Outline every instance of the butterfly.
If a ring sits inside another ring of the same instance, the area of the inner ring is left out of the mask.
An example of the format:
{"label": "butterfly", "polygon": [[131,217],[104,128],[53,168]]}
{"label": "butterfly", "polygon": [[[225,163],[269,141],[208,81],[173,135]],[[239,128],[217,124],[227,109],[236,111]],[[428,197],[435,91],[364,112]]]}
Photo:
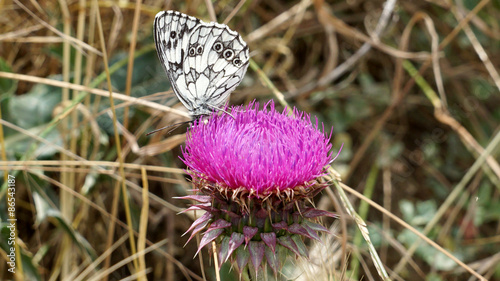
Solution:
{"label": "butterfly", "polygon": [[228,26],[214,22],[207,23],[198,19],[176,11],[162,11],[155,16],[153,32],[158,56],[177,97],[188,110],[193,119],[197,119],[202,116],[210,114],[216,109],[221,109],[227,102],[231,93],[240,83],[249,65],[249,51],[246,43],[237,32],[231,30]]}

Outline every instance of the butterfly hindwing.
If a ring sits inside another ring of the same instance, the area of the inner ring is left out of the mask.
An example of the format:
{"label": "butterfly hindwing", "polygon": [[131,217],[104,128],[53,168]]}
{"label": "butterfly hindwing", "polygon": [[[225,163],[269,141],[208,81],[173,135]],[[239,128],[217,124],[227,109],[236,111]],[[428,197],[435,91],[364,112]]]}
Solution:
{"label": "butterfly hindwing", "polygon": [[175,93],[193,116],[208,114],[224,105],[230,94],[241,81],[248,67],[249,55],[247,45],[238,33],[229,29],[226,25],[220,24],[214,22],[206,23],[200,20],[175,11],[167,11],[156,14],[154,29],[156,46],[160,60],[166,72]]}

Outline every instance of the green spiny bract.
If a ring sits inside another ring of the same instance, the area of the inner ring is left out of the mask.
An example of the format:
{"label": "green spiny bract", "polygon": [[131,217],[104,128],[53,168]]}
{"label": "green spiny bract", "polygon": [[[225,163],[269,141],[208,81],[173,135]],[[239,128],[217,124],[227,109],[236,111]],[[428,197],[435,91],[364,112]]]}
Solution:
{"label": "green spiny bract", "polygon": [[199,178],[194,178],[193,181],[201,194],[181,197],[178,199],[189,199],[199,202],[186,210],[202,210],[207,211],[193,223],[186,233],[191,232],[188,242],[198,233],[205,230],[199,246],[198,252],[213,241],[217,244],[219,266],[228,260],[237,265],[241,273],[248,266],[256,271],[264,267],[266,262],[276,275],[288,256],[299,256],[308,257],[308,251],[303,238],[308,238],[320,241],[318,232],[324,232],[328,233],[328,229],[318,223],[318,218],[322,216],[336,217],[335,214],[312,207],[308,199],[323,189],[324,185],[317,183],[307,188],[303,187],[294,189],[293,193],[269,194],[264,197],[254,195],[252,198],[246,189],[234,190],[217,187]]}

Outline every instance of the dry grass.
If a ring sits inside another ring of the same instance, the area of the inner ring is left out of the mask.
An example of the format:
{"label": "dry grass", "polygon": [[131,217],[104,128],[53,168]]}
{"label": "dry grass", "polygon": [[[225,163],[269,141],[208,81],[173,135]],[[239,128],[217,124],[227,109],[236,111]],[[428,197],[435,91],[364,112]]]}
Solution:
{"label": "dry grass", "polygon": [[[345,147],[329,172],[334,184],[316,199],[317,207],[338,212],[342,219],[324,222],[334,233],[323,237],[323,244],[311,243],[311,260],[295,260],[283,267],[282,279],[305,280],[468,280],[500,278],[499,144],[500,140],[500,56],[500,6],[497,1],[337,1],[264,1],[182,2],[148,0],[141,2],[86,0],[60,1],[0,1],[0,125],[1,170],[16,177],[17,256],[23,259],[12,276],[7,270],[7,239],[0,239],[0,279],[31,280],[232,280],[237,277],[225,267],[216,275],[213,260],[206,250],[194,260],[195,242],[183,246],[188,237],[181,237],[197,214],[176,214],[187,206],[171,197],[184,195],[191,189],[178,158],[184,134],[144,135],[154,129],[189,117],[170,92],[154,50],[151,31],[154,16],[159,10],[173,9],[207,20],[217,20],[240,32],[249,45],[253,61],[244,81],[231,96],[231,104],[243,104],[255,99],[265,101],[271,99],[310,112],[334,130],[333,147]],[[0,190],[0,210],[2,238],[8,237],[6,203],[9,196],[6,179]]]}

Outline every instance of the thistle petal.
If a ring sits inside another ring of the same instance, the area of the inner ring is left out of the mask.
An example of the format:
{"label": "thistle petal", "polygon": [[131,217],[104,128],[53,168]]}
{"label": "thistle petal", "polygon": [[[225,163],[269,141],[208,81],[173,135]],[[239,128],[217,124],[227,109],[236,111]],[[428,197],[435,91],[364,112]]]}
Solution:
{"label": "thistle petal", "polygon": [[275,253],[276,241],[276,234],[273,232],[269,232],[271,233],[260,233],[260,236],[261,238],[267,246],[271,249],[273,253]]}
{"label": "thistle petal", "polygon": [[197,123],[190,127],[182,159],[194,176],[202,178],[213,183],[219,183],[230,189],[244,188],[256,196],[265,195],[270,190],[276,188],[284,192],[292,187],[302,186],[313,181],[324,173],[324,167],[330,164],[332,156],[329,152],[332,146],[329,139],[319,127],[312,125],[310,115],[306,114],[295,109],[292,117],[285,112],[279,112],[270,104],[260,111],[258,102],[245,107],[233,107],[230,115],[217,115],[216,111],[208,117],[206,123]]}
{"label": "thistle petal", "polygon": [[205,246],[211,242],[219,236],[225,230],[223,229],[215,229],[211,231],[207,231],[203,236],[200,242],[200,244],[196,253],[195,256],[196,257],[200,250]]}
{"label": "thistle petal", "polygon": [[244,226],[243,229],[243,233],[245,237],[245,243],[247,246],[249,242],[258,231],[258,228],[256,227]]}
{"label": "thistle petal", "polygon": [[256,274],[260,266],[264,255],[265,245],[264,243],[256,241],[251,241],[248,246],[251,260],[256,272]]}

